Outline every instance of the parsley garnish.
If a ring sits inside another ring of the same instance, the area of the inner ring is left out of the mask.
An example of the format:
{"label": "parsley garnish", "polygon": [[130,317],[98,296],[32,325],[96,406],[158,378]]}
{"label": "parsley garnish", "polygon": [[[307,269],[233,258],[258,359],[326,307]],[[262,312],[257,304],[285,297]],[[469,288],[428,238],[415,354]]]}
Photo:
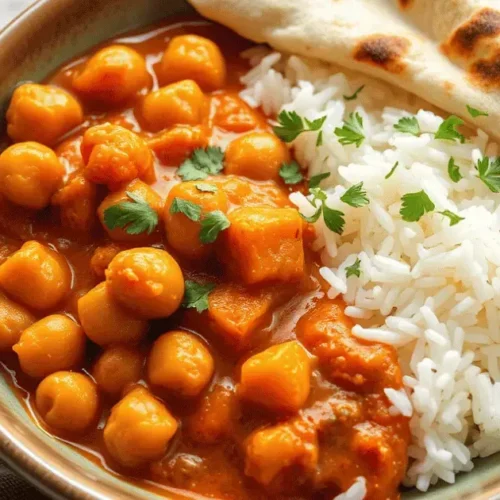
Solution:
{"label": "parsley garnish", "polygon": [[346,278],[348,278],[351,276],[355,276],[360,277],[361,272],[360,267],[361,262],[359,258],[358,257],[353,265],[345,267],[346,274]]}
{"label": "parsley garnish", "polygon": [[450,157],[448,164],[448,174],[451,180],[455,183],[456,183],[461,179],[464,177],[460,174],[459,166],[455,164],[455,161],[453,157]]}
{"label": "parsley garnish", "polygon": [[291,142],[297,138],[302,133],[308,131],[319,131],[323,125],[326,119],[326,115],[315,120],[311,121],[303,118],[294,111],[288,111],[284,110],[279,113],[277,120],[279,125],[272,128],[276,135],[285,142]]}
{"label": "parsley garnish", "polygon": [[450,222],[450,226],[453,226],[457,224],[461,221],[465,219],[464,218],[448,210],[445,210],[437,213],[441,214],[449,218]]}
{"label": "parsley garnish", "polygon": [[359,93],[364,89],[365,85],[362,85],[350,96],[343,95],[344,100],[349,101],[356,99]]}
{"label": "parsley garnish", "polygon": [[385,179],[389,179],[392,176],[396,169],[399,163],[400,162],[395,162],[395,163],[389,172],[385,177]]}
{"label": "parsley garnish", "polygon": [[423,190],[418,192],[405,194],[402,198],[402,206],[400,210],[400,213],[403,219],[408,222],[414,222],[419,221],[424,214],[428,212],[432,212],[435,208],[435,206],[426,193]]}
{"label": "parsley garnish", "polygon": [[485,157],[478,161],[476,168],[478,172],[480,178],[492,192],[496,193],[500,193],[500,157],[493,158]]}
{"label": "parsley garnish", "polygon": [[170,208],[170,214],[182,213],[191,220],[196,222],[200,220],[202,210],[200,206],[190,201],[180,198],[176,197],[173,201]]}
{"label": "parsley garnish", "polygon": [[217,191],[217,186],[213,185],[214,184],[202,183],[198,183],[194,186],[201,192],[208,192],[213,193]]}
{"label": "parsley garnish", "polygon": [[421,134],[421,130],[417,118],[414,116],[410,117],[403,117],[394,125],[394,129],[400,132],[410,134],[415,136],[419,136]]}
{"label": "parsley garnish", "polygon": [[220,232],[230,227],[230,221],[223,212],[219,210],[215,210],[206,214],[206,215],[201,221],[200,241],[205,244],[207,244],[215,242]]}
{"label": "parsley garnish", "polygon": [[[316,212],[312,216],[308,217],[301,215],[307,222],[312,223],[316,222],[320,217],[323,214],[325,225],[332,231],[340,235],[343,231],[345,222],[343,212],[329,208],[326,204],[327,195],[319,188],[314,188],[309,191],[313,195],[313,199],[309,202],[316,208]],[[320,206],[316,207],[315,201],[320,201]]]}
{"label": "parsley garnish", "polygon": [[214,283],[200,284],[194,281],[186,280],[185,283],[185,292],[182,306],[186,308],[195,308],[199,314],[200,313],[208,309],[209,305],[208,300],[209,293],[217,286]]}
{"label": "parsley garnish", "polygon": [[283,163],[279,170],[279,175],[284,181],[286,185],[292,185],[300,183],[303,179],[303,175],[302,175],[300,166],[297,162],[293,161],[289,163]]}
{"label": "parsley garnish", "polygon": [[323,143],[323,132],[324,131],[320,130],[317,137],[316,143],[316,147],[318,147],[322,145]]}
{"label": "parsley garnish", "polygon": [[334,132],[339,139],[339,144],[344,145],[355,144],[357,148],[361,145],[365,138],[363,128],[363,120],[361,116],[356,112],[350,114],[348,119],[344,120],[344,124],[341,128],[337,127]]}
{"label": "parsley garnish", "polygon": [[454,115],[450,115],[446,120],[444,120],[441,124],[435,134],[435,139],[450,140],[452,141],[457,140],[461,143],[465,143],[465,137],[461,133],[456,130],[456,126],[457,127],[464,124],[464,121],[460,118]]}
{"label": "parsley garnish", "polygon": [[332,174],[329,172],[325,172],[327,173],[323,173],[315,175],[309,179],[309,181],[308,185],[309,189],[317,188],[321,182],[323,180],[329,177]]}
{"label": "parsley garnish", "polygon": [[343,202],[353,207],[361,207],[369,204],[369,200],[366,195],[366,191],[363,190],[363,181],[357,184],[350,187],[340,198]]}
{"label": "parsley garnish", "polygon": [[199,148],[194,151],[191,157],[184,161],[177,171],[177,175],[182,178],[183,181],[202,180],[206,178],[210,175],[214,175],[222,171],[223,167],[223,163],[224,153],[221,148],[210,146],[205,149]]}
{"label": "parsley garnish", "polygon": [[466,105],[466,107],[471,117],[475,118],[481,116],[489,116],[489,114],[488,113],[474,108],[468,105]]}
{"label": "parsley garnish", "polygon": [[104,224],[109,230],[113,230],[117,228],[122,228],[127,234],[134,235],[144,233],[151,234],[158,224],[158,213],[150,206],[146,200],[137,194],[132,192],[126,192],[126,194],[131,201],[125,201],[107,208],[104,212]]}

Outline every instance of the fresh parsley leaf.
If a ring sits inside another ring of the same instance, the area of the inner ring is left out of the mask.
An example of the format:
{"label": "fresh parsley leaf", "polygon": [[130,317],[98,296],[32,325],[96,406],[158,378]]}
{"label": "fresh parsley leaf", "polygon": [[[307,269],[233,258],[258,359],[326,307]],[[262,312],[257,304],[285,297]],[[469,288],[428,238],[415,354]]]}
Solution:
{"label": "fresh parsley leaf", "polygon": [[205,149],[201,148],[196,149],[193,153],[192,156],[183,162],[177,171],[177,175],[184,181],[202,180],[206,178],[210,175],[214,175],[222,171],[223,167],[223,163],[224,153],[221,148],[210,146]]}
{"label": "fresh parsley leaf", "polygon": [[345,267],[346,274],[346,278],[348,278],[351,276],[355,276],[360,277],[361,272],[360,267],[361,262],[359,258],[358,257],[353,265]]}
{"label": "fresh parsley leaf", "polygon": [[334,132],[339,139],[339,143],[343,145],[355,144],[357,148],[361,145],[365,138],[363,128],[363,120],[361,116],[356,112],[350,114],[348,119],[344,120],[344,124],[341,128],[337,127]]}
{"label": "fresh parsley leaf", "polygon": [[202,183],[198,183],[194,186],[201,192],[208,192],[213,193],[217,191],[217,186],[213,185],[214,184]]}
{"label": "fresh parsley leaf", "polygon": [[104,211],[104,224],[109,230],[113,230],[117,228],[122,228],[127,234],[134,235],[144,233],[151,234],[158,224],[158,213],[150,206],[146,200],[137,194],[132,192],[126,192],[126,194],[131,201],[125,201],[111,206]]}
{"label": "fresh parsley leaf", "polygon": [[310,192],[313,196],[313,198],[312,202],[313,206],[316,206],[315,203],[317,200],[322,201],[320,202],[326,201],[327,197],[325,193],[318,187],[314,188],[310,188]]}
{"label": "fresh parsley leaf", "polygon": [[[323,125],[326,119],[326,115],[320,118],[311,121],[304,119],[294,111],[290,111],[282,110],[278,116],[277,120],[279,125],[272,128],[276,135],[285,142],[291,142],[297,138],[302,133],[308,131],[319,131]],[[320,140],[319,137],[317,141],[322,141],[322,136]]]}
{"label": "fresh parsley leaf", "polygon": [[402,206],[400,210],[400,213],[403,219],[408,222],[414,222],[419,221],[422,216],[426,213],[434,210],[435,206],[426,193],[423,190],[418,192],[405,194],[402,198]]}
{"label": "fresh parsley leaf", "polygon": [[302,175],[300,166],[297,162],[293,161],[289,163],[283,163],[279,170],[280,177],[284,180],[285,184],[290,185],[294,185],[300,183],[303,179],[303,175]]}
{"label": "fresh parsley leaf", "polygon": [[331,208],[327,206],[325,202],[323,202],[323,216],[325,224],[330,230],[340,235],[343,233],[345,222],[344,217],[344,213],[340,211]]}
{"label": "fresh parsley leaf", "polygon": [[200,284],[194,281],[186,280],[185,283],[185,292],[182,306],[186,308],[195,308],[199,314],[200,313],[208,309],[209,305],[208,300],[209,293],[217,286],[214,283]]}
{"label": "fresh parsley leaf", "polygon": [[173,201],[170,208],[170,213],[172,214],[181,213],[191,220],[196,222],[200,220],[202,209],[200,206],[188,200],[176,197]]}
{"label": "fresh parsley leaf", "polygon": [[207,213],[201,221],[200,241],[205,244],[207,244],[215,242],[220,232],[230,227],[230,221],[223,212],[219,210],[217,210]]}
{"label": "fresh parsley leaf", "polygon": [[394,125],[394,129],[400,132],[410,134],[418,137],[421,133],[421,130],[417,118],[414,116],[410,117],[403,117]]}
{"label": "fresh parsley leaf", "polygon": [[400,162],[395,162],[395,163],[389,172],[385,177],[386,180],[390,178],[392,176],[396,169],[399,163]]}
{"label": "fresh parsley leaf", "polygon": [[448,140],[452,141],[457,140],[461,143],[465,143],[465,137],[461,133],[456,130],[456,126],[457,127],[464,124],[464,121],[460,118],[454,115],[450,115],[446,120],[444,120],[441,124],[435,134],[435,139]]}
{"label": "fresh parsley leaf", "polygon": [[319,187],[321,181],[329,177],[332,174],[329,172],[325,172],[327,173],[323,173],[312,176],[309,180],[309,181],[308,185],[309,189],[313,189]]}
{"label": "fresh parsley leaf", "polygon": [[322,127],[327,117],[326,115],[324,116],[316,119],[312,121],[309,121],[309,120],[305,118],[304,120],[308,126],[307,130],[310,131],[319,131]]}
{"label": "fresh parsley leaf", "polygon": [[489,114],[488,113],[474,108],[468,105],[466,105],[466,107],[471,117],[475,118],[481,116],[489,116]]}
{"label": "fresh parsley leaf", "polygon": [[493,193],[500,193],[500,157],[492,158],[488,157],[484,157],[477,162],[476,168],[478,171],[479,177]]}
{"label": "fresh parsley leaf", "polygon": [[362,85],[350,96],[343,95],[344,100],[349,101],[356,99],[359,93],[364,89],[365,85]]}
{"label": "fresh parsley leaf", "polygon": [[357,184],[350,187],[340,198],[343,202],[353,207],[361,207],[369,204],[369,200],[366,195],[366,191],[363,190],[363,181]]}
{"label": "fresh parsley leaf", "polygon": [[453,226],[457,224],[461,221],[465,219],[464,218],[448,210],[445,210],[437,213],[441,214],[449,218],[450,222],[450,226]]}
{"label": "fresh parsley leaf", "polygon": [[320,130],[317,137],[316,143],[316,147],[318,147],[322,145],[323,143],[323,132],[324,131]]}
{"label": "fresh parsley leaf", "polygon": [[448,164],[448,174],[451,180],[455,183],[459,182],[459,180],[463,178],[463,177],[460,172],[459,167],[455,162],[454,158],[450,157]]}

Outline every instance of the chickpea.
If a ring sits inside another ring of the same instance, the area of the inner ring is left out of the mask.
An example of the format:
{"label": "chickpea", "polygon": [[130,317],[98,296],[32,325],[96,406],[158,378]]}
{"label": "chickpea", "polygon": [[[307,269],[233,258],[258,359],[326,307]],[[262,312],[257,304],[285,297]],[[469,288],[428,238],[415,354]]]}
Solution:
{"label": "chickpea", "polygon": [[58,371],[73,369],[80,363],[84,356],[86,339],[81,327],[67,316],[57,314],[45,317],[32,325],[22,333],[18,343],[14,345],[13,349],[18,355],[22,371],[32,377],[43,377]]}
{"label": "chickpea", "polygon": [[124,249],[115,244],[110,244],[103,246],[97,247],[91,259],[90,266],[95,276],[102,280],[106,279],[105,278],[105,271],[114,257],[121,251]]}
{"label": "chickpea", "polygon": [[145,59],[137,51],[122,45],[113,45],[100,50],[87,61],[82,71],[76,74],[73,79],[73,85],[75,89],[90,98],[107,103],[109,102],[115,104],[131,98],[142,89],[150,84],[151,78],[147,70]]}
{"label": "chickpea", "polygon": [[112,190],[117,190],[124,184],[138,178],[150,183],[156,180],[153,165],[153,156],[145,141],[133,132],[117,125],[107,123],[89,128],[84,134],[81,149],[82,156],[85,164],[84,174],[87,179],[98,184],[106,184]]}
{"label": "chickpea", "polygon": [[208,349],[195,335],[182,331],[171,331],[160,336],[156,341],[151,349],[148,361],[148,378],[151,383],[157,386],[171,390],[182,396],[191,397],[199,395],[209,382],[214,372],[214,361]]}
{"label": "chickpea", "polygon": [[84,331],[89,338],[95,343],[101,346],[106,346],[117,343],[129,343],[134,344],[140,342],[147,332],[148,324],[145,320],[139,319],[118,303],[111,294],[106,282],[102,282],[78,300],[78,315]]}
{"label": "chickpea", "polygon": [[102,202],[98,209],[98,215],[102,225],[111,238],[116,241],[129,242],[135,243],[147,240],[149,235],[146,232],[138,234],[129,234],[122,228],[109,229],[106,225],[104,219],[104,212],[112,206],[117,205],[123,202],[132,202],[127,193],[132,193],[137,195],[148,203],[151,208],[160,215],[162,203],[162,198],[150,187],[142,181],[135,179],[125,187],[108,195]]}
{"label": "chickpea", "polygon": [[178,427],[177,422],[165,406],[146,389],[142,387],[138,387],[130,392],[114,406],[104,429],[104,442],[107,449],[114,459],[123,466],[133,468],[158,459],[165,454],[169,442],[176,432]]}
{"label": "chickpea", "polygon": [[68,265],[64,257],[53,250],[35,241],[28,241],[16,252],[9,257],[0,267],[0,285],[7,294],[27,306],[37,310],[48,310],[60,303],[69,293],[71,286],[71,273]]}
{"label": "chickpea", "polygon": [[26,309],[22,306],[12,301],[3,295],[0,295],[0,352],[7,351],[11,349],[19,340],[22,332],[30,326],[36,321],[34,316]]}
{"label": "chickpea", "polygon": [[36,391],[36,407],[43,420],[51,427],[56,430],[74,433],[81,433],[89,429],[91,425],[97,421],[99,406],[99,399],[97,389],[93,381],[87,375],[66,371],[60,371],[47,376],[39,385]]}
{"label": "chickpea", "polygon": [[182,35],[173,38],[170,42],[164,54],[161,65],[160,74],[162,82],[168,83],[182,79],[191,79],[195,81],[205,90],[214,90],[219,89],[224,86],[226,75],[226,67],[224,59],[218,46],[210,40],[200,36],[194,35]]}
{"label": "chickpea", "polygon": [[54,86],[29,83],[19,86],[14,92],[6,115],[7,123],[7,133],[14,142],[31,141],[36,141],[49,146],[53,145],[65,134],[83,122],[83,111],[77,100],[70,94],[64,90]]}
{"label": "chickpea", "polygon": [[[200,259],[209,257],[213,252],[214,248],[213,244],[205,244],[200,241],[200,235],[201,227],[200,222],[190,220],[187,216],[182,213],[171,213],[171,208],[174,201],[177,198],[195,203],[201,207],[203,213],[218,210],[223,212],[227,212],[229,205],[227,197],[224,191],[218,188],[213,192],[202,192],[197,187],[198,181],[182,182],[174,186],[169,193],[165,205],[164,212],[164,216],[166,235],[169,245],[185,257],[191,259]],[[208,182],[211,186],[216,187],[216,185]]]}
{"label": "chickpea", "polygon": [[65,173],[64,168],[53,151],[47,147],[35,142],[26,142],[13,145],[6,149],[0,156],[0,192],[11,202],[29,209],[42,209],[49,205],[51,198],[62,182]]}
{"label": "chickpea", "polygon": [[184,280],[182,271],[176,261],[166,251],[154,248],[137,248],[121,252],[113,259],[106,271],[107,282],[114,297],[125,306],[143,317],[148,319],[168,317],[179,308],[184,294]]}
{"label": "chickpea", "polygon": [[197,84],[191,80],[185,80],[171,84],[147,95],[143,101],[142,114],[148,128],[153,131],[158,131],[179,124],[197,125],[201,122],[203,107],[205,100],[203,93]]}
{"label": "chickpea", "polygon": [[285,144],[280,141],[275,135],[267,132],[252,132],[236,139],[231,142],[226,150],[225,161],[225,173],[228,175],[238,175],[257,180],[280,180],[279,171],[282,164],[290,160],[289,152]]}
{"label": "chickpea", "polygon": [[96,362],[92,370],[92,374],[100,390],[112,396],[117,397],[121,396],[126,388],[140,379],[144,360],[142,353],[135,348],[128,346],[120,345],[116,345],[108,348],[103,352]]}

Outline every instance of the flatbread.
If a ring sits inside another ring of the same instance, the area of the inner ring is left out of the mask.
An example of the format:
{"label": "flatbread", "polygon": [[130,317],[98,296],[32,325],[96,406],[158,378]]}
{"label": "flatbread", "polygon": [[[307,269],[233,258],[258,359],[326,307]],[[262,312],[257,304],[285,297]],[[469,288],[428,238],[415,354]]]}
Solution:
{"label": "flatbread", "polygon": [[[339,64],[387,81],[415,94],[450,113],[460,116],[500,139],[500,0],[226,0],[188,0],[202,15],[229,27],[244,37],[259,43],[267,43],[277,50],[301,55]],[[465,105],[487,112],[489,116],[472,119]]]}

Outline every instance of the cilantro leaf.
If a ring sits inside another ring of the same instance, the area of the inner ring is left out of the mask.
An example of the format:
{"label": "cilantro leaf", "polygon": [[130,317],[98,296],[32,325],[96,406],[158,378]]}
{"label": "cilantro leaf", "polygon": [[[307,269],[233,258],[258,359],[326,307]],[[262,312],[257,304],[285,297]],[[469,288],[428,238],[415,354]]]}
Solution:
{"label": "cilantro leaf", "polygon": [[343,233],[345,222],[344,217],[344,213],[340,211],[331,208],[327,206],[325,202],[323,202],[323,216],[325,224],[330,230],[340,235]]}
{"label": "cilantro leaf", "polygon": [[339,138],[339,143],[343,145],[355,144],[357,148],[361,145],[365,138],[363,128],[363,120],[361,116],[356,112],[350,114],[348,119],[344,120],[344,124],[341,128],[337,127],[333,133]]}
{"label": "cilantro leaf", "polygon": [[475,118],[481,116],[489,116],[489,114],[488,113],[474,108],[468,105],[466,105],[466,107],[471,117]]}
{"label": "cilantro leaf", "polygon": [[325,193],[318,187],[314,188],[310,188],[310,194],[312,194],[313,198],[312,202],[313,206],[316,206],[314,202],[318,200],[322,202],[326,201],[327,197]]}
{"label": "cilantro leaf", "polygon": [[389,172],[385,177],[386,180],[390,178],[392,176],[396,169],[399,163],[397,160]]}
{"label": "cilantro leaf", "polygon": [[312,176],[309,180],[309,181],[308,185],[309,189],[317,188],[321,182],[323,180],[329,177],[332,174],[329,172],[325,172],[327,173],[323,173]]}
{"label": "cilantro leaf", "polygon": [[346,273],[346,278],[348,278],[351,276],[355,276],[360,277],[361,272],[360,267],[361,262],[359,258],[357,258],[355,262],[351,266],[347,266],[345,269]]}
{"label": "cilantro leaf", "polygon": [[206,183],[198,183],[194,186],[201,192],[209,192],[213,193],[217,191],[217,186],[212,184]]}
{"label": "cilantro leaf", "polygon": [[493,193],[500,193],[500,157],[492,158],[488,157],[484,157],[477,162],[476,168],[478,171],[479,177]]}
{"label": "cilantro leaf", "polygon": [[363,181],[357,184],[350,187],[340,198],[343,202],[353,207],[361,207],[369,204],[369,200],[366,195],[366,191],[363,190]]}
{"label": "cilantro leaf", "polygon": [[461,133],[456,130],[456,126],[457,127],[464,124],[464,121],[460,118],[454,115],[450,115],[446,120],[444,120],[441,124],[435,134],[435,139],[448,140],[452,141],[457,140],[461,143],[465,143],[465,137]]}
{"label": "cilantro leaf", "polygon": [[200,313],[208,309],[209,305],[208,300],[209,293],[217,286],[214,283],[200,284],[194,281],[186,280],[185,283],[185,292],[182,306],[186,308],[195,308],[199,314]]}
{"label": "cilantro leaf", "polygon": [[300,183],[303,179],[303,175],[302,175],[300,166],[297,162],[293,161],[289,163],[283,163],[279,170],[280,177],[284,180],[285,184],[290,185],[294,185]]}
{"label": "cilantro leaf", "polygon": [[200,206],[188,200],[176,197],[173,201],[170,208],[170,213],[172,214],[181,213],[191,220],[196,222],[200,220],[202,209]]}
{"label": "cilantro leaf", "polygon": [[123,229],[127,234],[134,235],[144,233],[151,234],[158,224],[158,213],[150,206],[146,200],[136,193],[130,192],[125,193],[131,201],[125,201],[111,206],[104,211],[104,224],[110,231],[119,228]]}
{"label": "cilantro leaf", "polygon": [[410,134],[418,137],[421,133],[421,131],[417,118],[414,116],[410,117],[403,117],[395,124],[393,128],[398,131],[404,133]]}
{"label": "cilantro leaf", "polygon": [[316,147],[318,147],[322,145],[323,143],[323,132],[324,131],[320,130],[317,137],[316,143]]}
{"label": "cilantro leaf", "polygon": [[307,130],[310,131],[319,131],[322,127],[327,117],[326,115],[311,121],[305,118],[306,119],[304,119],[308,127]]}
{"label": "cilantro leaf", "polygon": [[359,93],[364,89],[365,85],[361,85],[353,94],[349,96],[343,95],[344,100],[349,101],[356,99]]}
{"label": "cilantro leaf", "polygon": [[450,157],[448,164],[448,174],[451,180],[455,183],[460,182],[458,181],[464,177],[460,174],[459,166],[455,164],[455,161],[453,157]]}
{"label": "cilantro leaf", "polygon": [[450,226],[453,226],[459,223],[460,221],[464,220],[464,218],[448,210],[444,210],[444,211],[437,212],[449,218],[450,222]]}
{"label": "cilantro leaf", "polygon": [[[311,121],[304,119],[294,111],[288,111],[284,110],[279,113],[277,120],[279,125],[272,128],[276,135],[285,142],[291,142],[297,138],[302,133],[306,131],[319,131],[323,125],[326,119],[326,115],[317,119]],[[322,142],[322,135],[320,131],[320,138],[319,136],[316,142]]]}
{"label": "cilantro leaf", "polygon": [[205,215],[205,216],[201,221],[200,242],[207,244],[215,242],[220,232],[230,227],[230,221],[223,212],[219,210],[215,210]]}
{"label": "cilantro leaf", "polygon": [[403,219],[408,222],[414,222],[419,221],[424,214],[428,212],[432,212],[435,208],[435,206],[423,189],[422,191],[405,194],[402,198],[402,206],[400,210],[400,213]]}
{"label": "cilantro leaf", "polygon": [[177,171],[177,175],[182,178],[183,181],[202,180],[206,178],[210,175],[214,175],[222,171],[223,167],[223,163],[224,153],[221,148],[210,146],[205,149],[199,148],[194,151],[190,158],[189,158],[183,162]]}

